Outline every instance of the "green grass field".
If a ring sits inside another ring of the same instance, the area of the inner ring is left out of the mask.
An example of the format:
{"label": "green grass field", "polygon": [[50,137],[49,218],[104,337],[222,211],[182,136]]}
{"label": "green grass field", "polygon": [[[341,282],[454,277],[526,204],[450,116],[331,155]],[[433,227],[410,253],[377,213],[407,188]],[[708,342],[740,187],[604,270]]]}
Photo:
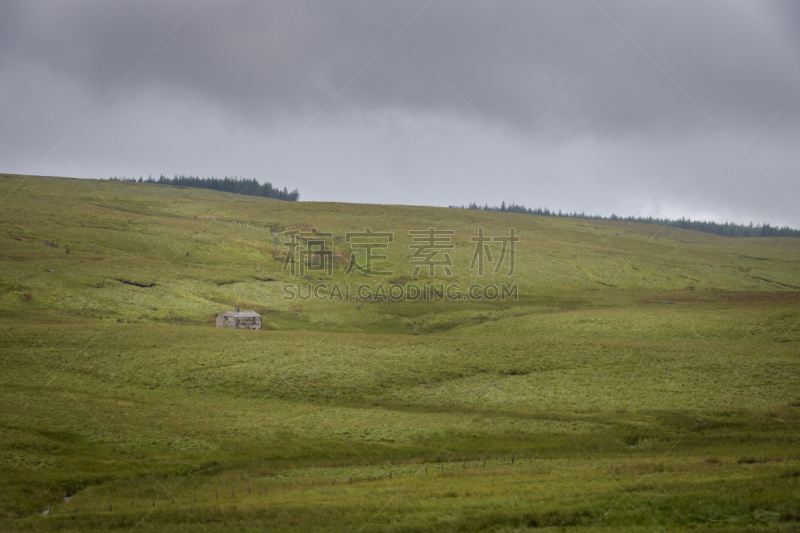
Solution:
{"label": "green grass field", "polygon": [[[0,531],[520,531],[536,527],[561,531],[618,530],[800,531],[800,238],[731,238],[656,226],[426,207],[287,202],[159,185],[0,175]],[[367,284],[372,292],[453,284],[517,284],[517,299],[349,300],[333,298],[332,286]],[[306,280],[283,268],[286,250],[270,233],[312,228],[331,233],[332,273],[308,270]],[[410,230],[452,229],[452,274],[413,272]],[[481,276],[469,268],[479,227],[489,235],[506,236],[516,230],[515,271]],[[344,236],[365,229],[395,233],[378,266],[392,275],[370,277],[345,271],[352,248]],[[263,314],[263,331],[215,329],[214,316],[237,305]],[[296,283],[316,289],[321,298],[286,299],[284,286]]]}

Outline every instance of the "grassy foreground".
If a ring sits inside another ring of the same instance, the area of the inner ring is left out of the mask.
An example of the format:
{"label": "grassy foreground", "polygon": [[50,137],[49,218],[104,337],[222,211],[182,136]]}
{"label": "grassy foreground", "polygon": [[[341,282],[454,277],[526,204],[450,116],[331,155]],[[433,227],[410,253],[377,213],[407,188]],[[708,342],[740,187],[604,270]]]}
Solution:
{"label": "grassy foreground", "polygon": [[[652,226],[437,208],[281,202],[171,186],[0,176],[0,531],[93,531],[150,529],[160,531],[517,531],[529,528],[629,530],[800,531],[800,238],[735,239]],[[311,285],[357,283],[388,287],[517,283],[517,300],[361,301],[284,299],[284,283]],[[335,265],[331,276],[309,273],[309,280],[290,275],[270,232],[313,228],[330,233]],[[409,229],[454,229],[453,276],[412,275]],[[396,234],[382,265],[393,274],[379,279],[344,272],[350,250],[341,236],[367,227]],[[479,277],[469,266],[479,227],[492,236],[517,232],[516,271]],[[264,314],[263,331],[217,330],[212,318],[237,303]]]}

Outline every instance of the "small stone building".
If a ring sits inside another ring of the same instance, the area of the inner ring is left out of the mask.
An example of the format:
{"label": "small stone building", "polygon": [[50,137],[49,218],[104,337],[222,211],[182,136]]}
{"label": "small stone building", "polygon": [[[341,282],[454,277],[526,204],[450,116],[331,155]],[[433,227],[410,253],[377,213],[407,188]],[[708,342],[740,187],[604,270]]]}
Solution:
{"label": "small stone building", "polygon": [[216,321],[216,328],[225,327],[237,329],[245,329],[262,330],[262,316],[252,311],[239,311],[237,306],[237,311],[228,311],[217,316]]}

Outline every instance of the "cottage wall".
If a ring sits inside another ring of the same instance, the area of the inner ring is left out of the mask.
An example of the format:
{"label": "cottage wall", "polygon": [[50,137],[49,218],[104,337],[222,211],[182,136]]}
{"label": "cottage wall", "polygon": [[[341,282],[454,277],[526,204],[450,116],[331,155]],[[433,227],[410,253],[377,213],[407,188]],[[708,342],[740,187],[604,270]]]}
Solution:
{"label": "cottage wall", "polygon": [[[223,314],[216,317],[216,327],[221,327],[236,328],[236,318],[228,315]],[[227,318],[227,321],[224,319]]]}
{"label": "cottage wall", "polygon": [[261,330],[261,317],[240,317],[236,319],[236,329],[248,329]]}

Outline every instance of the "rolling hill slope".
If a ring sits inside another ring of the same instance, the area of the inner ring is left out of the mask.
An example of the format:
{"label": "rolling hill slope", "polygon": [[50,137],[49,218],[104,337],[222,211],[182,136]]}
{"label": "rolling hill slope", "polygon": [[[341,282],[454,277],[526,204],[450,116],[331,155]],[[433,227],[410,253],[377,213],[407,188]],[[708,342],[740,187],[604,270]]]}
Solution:
{"label": "rolling hill slope", "polygon": [[[701,528],[720,531],[795,530],[800,516],[800,436],[800,238],[730,238],[641,224],[573,220],[494,212],[426,207],[289,202],[160,185],[1,175],[0,186],[0,530],[86,531],[146,527],[166,531],[204,530],[367,531],[515,531],[522,527],[637,530]],[[413,269],[433,247],[416,248],[411,231],[447,230],[452,275]],[[350,253],[366,262],[353,234],[393,231],[393,241],[373,252],[378,277],[348,270]],[[490,240],[485,275],[470,267],[481,227],[485,236],[518,236],[513,274],[508,254],[497,274],[502,242]],[[263,313],[264,332],[214,328],[214,315],[237,305]],[[330,255],[288,255],[283,242],[298,229],[300,249],[323,245]],[[335,287],[363,285],[364,298],[338,298]],[[444,286],[442,297],[391,300],[391,294],[434,293]],[[315,257],[329,257],[331,270],[315,269]],[[516,287],[503,298],[485,287]]]}
{"label": "rolling hill slope", "polygon": [[[784,238],[737,239],[641,224],[586,222],[525,215],[438,208],[321,203],[289,203],[203,190],[145,184],[5,176],[0,179],[0,197],[5,198],[0,223],[3,254],[0,269],[3,308],[67,313],[117,320],[184,320],[207,323],[214,314],[239,302],[267,312],[286,313],[299,304],[283,300],[282,282],[305,281],[282,267],[286,249],[270,232],[312,228],[333,234],[327,244],[336,252],[332,276],[311,272],[309,277],[330,283],[413,284],[409,230],[452,229],[452,278],[436,269],[437,281],[423,270],[416,283],[457,283],[465,289],[473,283],[516,283],[523,297],[600,292],[639,292],[655,299],[676,291],[694,291],[701,300],[708,291],[776,291],[800,289],[800,239]],[[394,232],[394,243],[379,253],[389,255],[381,266],[394,274],[376,278],[345,274],[347,256],[354,251],[341,238],[364,229]],[[491,264],[482,278],[469,268],[475,246],[471,240],[482,226],[487,235],[506,235],[513,226],[517,236],[515,273],[507,277],[508,259],[499,274],[493,275]],[[333,306],[316,304],[316,313]]]}

